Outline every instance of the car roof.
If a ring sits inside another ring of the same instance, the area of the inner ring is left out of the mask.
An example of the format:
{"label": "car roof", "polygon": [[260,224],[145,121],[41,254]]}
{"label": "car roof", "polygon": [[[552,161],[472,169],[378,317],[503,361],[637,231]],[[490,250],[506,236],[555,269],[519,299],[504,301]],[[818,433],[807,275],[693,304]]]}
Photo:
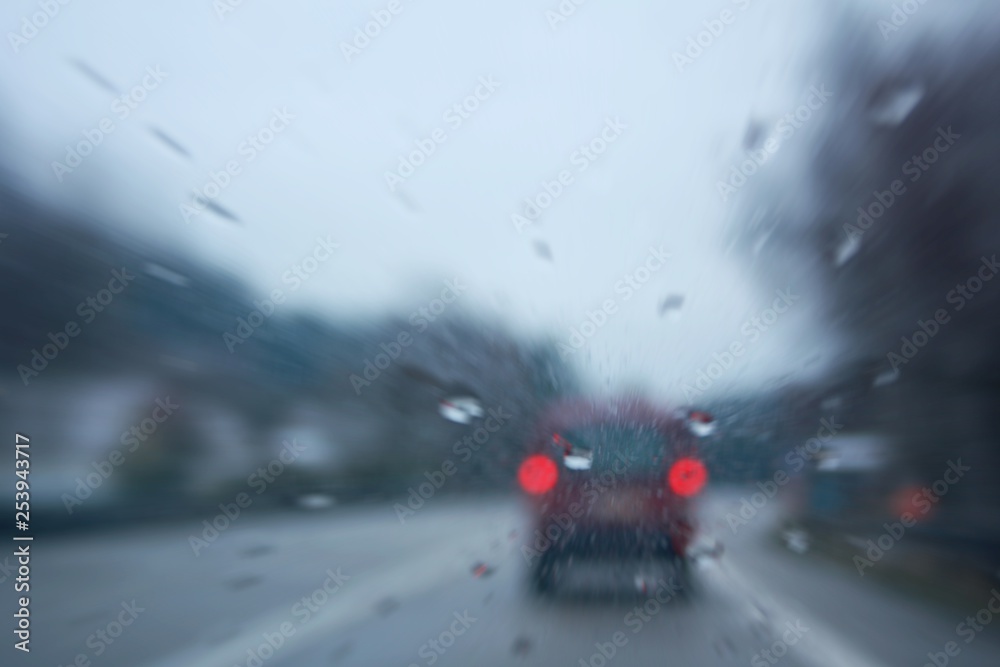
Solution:
{"label": "car roof", "polygon": [[575,398],[559,400],[547,406],[543,411],[532,432],[532,441],[537,445],[543,445],[553,434],[576,428],[599,425],[616,424],[640,425],[654,428],[674,439],[679,439],[692,444],[694,439],[684,426],[684,422],[668,410],[656,406],[644,399],[628,397],[609,398]]}

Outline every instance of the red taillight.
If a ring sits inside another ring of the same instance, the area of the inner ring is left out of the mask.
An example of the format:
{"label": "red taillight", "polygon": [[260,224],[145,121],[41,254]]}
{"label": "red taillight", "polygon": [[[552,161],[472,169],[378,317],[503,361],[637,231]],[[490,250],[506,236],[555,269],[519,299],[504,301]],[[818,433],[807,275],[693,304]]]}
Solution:
{"label": "red taillight", "polygon": [[670,468],[668,475],[668,481],[671,492],[683,497],[690,497],[700,492],[706,483],[708,478],[707,469],[701,461],[694,458],[687,457],[676,460]]}
{"label": "red taillight", "polygon": [[540,454],[528,457],[520,466],[518,472],[518,480],[521,486],[527,493],[537,495],[543,494],[549,491],[555,486],[558,476],[558,468],[555,462],[548,457]]}
{"label": "red taillight", "polygon": [[905,514],[909,513],[913,518],[918,520],[927,516],[931,506],[925,504],[922,508],[917,500],[921,495],[922,489],[915,485],[899,488],[890,498],[891,507],[894,516],[902,518]]}

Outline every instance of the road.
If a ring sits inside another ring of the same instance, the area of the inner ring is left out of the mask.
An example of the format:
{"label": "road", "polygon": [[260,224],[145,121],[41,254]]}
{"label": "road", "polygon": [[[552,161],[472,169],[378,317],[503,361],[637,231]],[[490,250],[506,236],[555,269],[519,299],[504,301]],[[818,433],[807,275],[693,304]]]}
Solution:
{"label": "road", "polygon": [[200,529],[198,521],[85,535],[41,536],[32,547],[32,652],[2,664],[150,667],[420,666],[559,665],[756,665],[882,667],[926,664],[928,652],[940,652],[952,640],[962,651],[951,665],[995,665],[999,646],[986,631],[967,642],[955,632],[965,614],[932,607],[812,555],[791,553],[772,539],[774,516],[765,512],[733,534],[721,517],[738,502],[733,491],[708,497],[703,508],[705,524],[726,546],[721,557],[701,560],[691,596],[641,597],[630,584],[614,590],[611,576],[597,595],[586,595],[580,581],[553,602],[534,599],[523,588],[524,560],[519,547],[531,531],[516,501],[433,499],[402,525],[389,504],[260,517],[245,513],[195,556],[188,537]]}

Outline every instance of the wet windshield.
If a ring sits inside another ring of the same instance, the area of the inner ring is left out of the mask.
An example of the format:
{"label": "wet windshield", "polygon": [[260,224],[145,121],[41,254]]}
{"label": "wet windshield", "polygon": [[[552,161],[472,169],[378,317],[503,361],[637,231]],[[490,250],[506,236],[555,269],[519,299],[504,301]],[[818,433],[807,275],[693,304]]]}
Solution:
{"label": "wet windshield", "polygon": [[516,666],[984,667],[1000,665],[1000,280],[1000,16],[996,0],[342,0],[4,0],[0,5],[0,441],[0,497],[6,499],[0,554],[0,664],[4,667],[475,667]]}

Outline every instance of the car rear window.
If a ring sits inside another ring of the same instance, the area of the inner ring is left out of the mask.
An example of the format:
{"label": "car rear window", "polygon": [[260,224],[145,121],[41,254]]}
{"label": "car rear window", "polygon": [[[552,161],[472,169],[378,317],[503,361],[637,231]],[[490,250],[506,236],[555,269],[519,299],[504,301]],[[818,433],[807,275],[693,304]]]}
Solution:
{"label": "car rear window", "polygon": [[620,471],[623,463],[631,471],[651,471],[661,469],[667,449],[664,434],[652,427],[627,425],[595,425],[566,430],[553,436],[552,445],[562,456],[564,467],[571,470],[592,470],[600,472],[613,469],[617,461],[622,461],[617,466]]}

